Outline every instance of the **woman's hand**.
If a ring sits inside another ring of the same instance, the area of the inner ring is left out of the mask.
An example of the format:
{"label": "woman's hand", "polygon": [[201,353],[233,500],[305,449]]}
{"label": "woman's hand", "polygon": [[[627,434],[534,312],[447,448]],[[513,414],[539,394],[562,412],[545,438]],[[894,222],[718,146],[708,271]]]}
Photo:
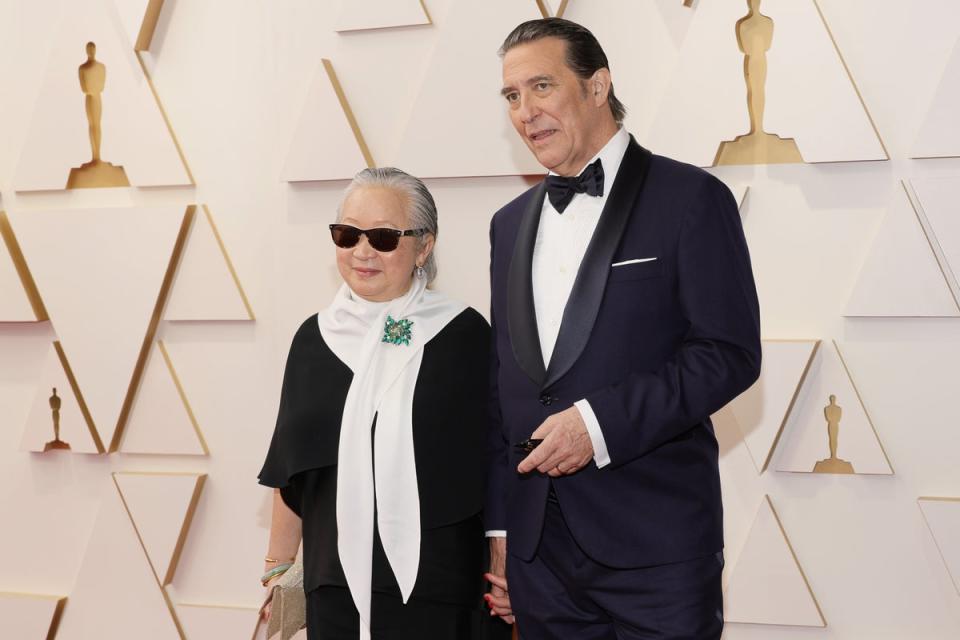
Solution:
{"label": "woman's hand", "polygon": [[514,624],[514,618],[511,607],[505,569],[506,561],[506,538],[500,537],[490,537],[490,571],[483,576],[491,585],[490,592],[483,596],[489,608],[491,616],[497,615],[508,624]]}

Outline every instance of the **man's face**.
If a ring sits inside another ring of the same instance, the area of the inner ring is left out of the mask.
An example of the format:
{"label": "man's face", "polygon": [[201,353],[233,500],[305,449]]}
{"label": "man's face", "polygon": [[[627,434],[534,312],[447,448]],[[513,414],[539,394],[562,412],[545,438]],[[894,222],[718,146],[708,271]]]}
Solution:
{"label": "man's face", "polygon": [[590,81],[581,81],[566,64],[566,43],[559,38],[547,37],[516,46],[508,51],[503,58],[503,95],[507,102],[512,123],[519,134],[541,164],[548,169],[565,176],[577,175],[604,143],[603,133],[602,109],[607,109],[605,95],[599,109],[597,99],[589,90]]}

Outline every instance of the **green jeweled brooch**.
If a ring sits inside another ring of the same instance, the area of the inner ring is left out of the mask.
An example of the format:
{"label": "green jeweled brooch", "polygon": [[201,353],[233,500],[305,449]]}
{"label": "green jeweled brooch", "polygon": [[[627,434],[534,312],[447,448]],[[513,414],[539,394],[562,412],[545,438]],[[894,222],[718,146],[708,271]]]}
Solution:
{"label": "green jeweled brooch", "polygon": [[410,346],[411,334],[411,328],[414,323],[406,319],[395,320],[388,314],[384,327],[384,332],[382,342],[397,345],[402,344],[406,346]]}

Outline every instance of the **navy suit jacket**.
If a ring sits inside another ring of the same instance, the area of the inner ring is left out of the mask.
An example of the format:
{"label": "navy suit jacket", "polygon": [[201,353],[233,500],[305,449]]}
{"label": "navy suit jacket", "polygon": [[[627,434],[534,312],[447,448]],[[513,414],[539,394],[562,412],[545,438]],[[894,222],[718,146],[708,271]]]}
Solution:
{"label": "navy suit jacket", "polygon": [[[760,370],[759,306],[737,204],[726,185],[703,170],[649,153],[631,139],[593,236],[564,311],[559,336],[548,367],[544,366],[535,318],[531,272],[533,250],[545,192],[542,182],[496,212],[491,225],[491,275],[493,343],[491,369],[492,426],[490,436],[491,465],[485,511],[486,529],[506,529],[510,554],[529,561],[536,553],[551,478],[536,472],[522,476],[515,470],[522,457],[512,445],[528,438],[544,419],[586,397],[596,415],[612,462],[600,470],[593,462],[574,474],[552,480],[567,526],[583,550],[596,561],[615,568],[635,568],[682,561],[717,552],[723,548],[722,513],[717,444],[709,416],[755,382]],[[612,263],[645,258],[655,259],[611,268]]]}

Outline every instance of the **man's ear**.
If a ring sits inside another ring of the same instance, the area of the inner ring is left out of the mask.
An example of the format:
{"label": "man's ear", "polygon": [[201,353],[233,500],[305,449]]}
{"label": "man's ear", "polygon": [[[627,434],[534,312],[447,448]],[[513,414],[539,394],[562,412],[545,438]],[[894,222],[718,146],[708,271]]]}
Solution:
{"label": "man's ear", "polygon": [[596,106],[602,106],[606,104],[609,95],[611,84],[611,75],[609,69],[602,68],[597,70],[589,80],[589,86],[592,97]]}

